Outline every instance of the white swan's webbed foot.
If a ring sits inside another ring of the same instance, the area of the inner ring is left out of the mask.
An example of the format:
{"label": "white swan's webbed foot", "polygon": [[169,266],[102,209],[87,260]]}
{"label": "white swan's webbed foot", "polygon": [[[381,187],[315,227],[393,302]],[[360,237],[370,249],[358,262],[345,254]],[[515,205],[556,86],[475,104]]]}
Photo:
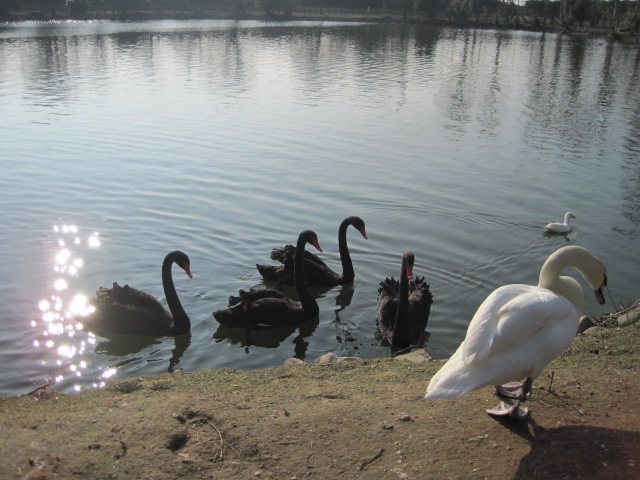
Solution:
{"label": "white swan's webbed foot", "polygon": [[529,418],[530,414],[529,408],[521,407],[521,403],[531,396],[532,378],[527,378],[524,383],[512,382],[495,387],[496,394],[510,398],[517,398],[516,402],[510,406],[503,401],[492,409],[488,409],[487,413],[494,417],[509,417],[518,420],[525,420]]}
{"label": "white swan's webbed foot", "polygon": [[499,418],[502,417],[508,417],[517,420],[523,421],[529,418],[530,414],[530,410],[528,408],[520,406],[521,402],[518,399],[513,405],[509,405],[502,401],[492,409],[487,409],[486,412],[493,417]]}

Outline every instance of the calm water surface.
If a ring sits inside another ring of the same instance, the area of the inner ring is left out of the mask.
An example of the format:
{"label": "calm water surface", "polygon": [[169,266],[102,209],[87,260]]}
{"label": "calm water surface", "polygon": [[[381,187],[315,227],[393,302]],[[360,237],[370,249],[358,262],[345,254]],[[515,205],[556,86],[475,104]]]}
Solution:
{"label": "calm water surface", "polygon": [[[475,31],[416,26],[319,23],[275,23],[208,21],[166,21],[141,23],[86,22],[0,24],[0,198],[3,224],[0,248],[0,364],[0,395],[21,394],[50,379],[66,392],[91,388],[110,378],[215,367],[257,368],[279,364],[293,355],[311,361],[325,352],[376,358],[391,354],[375,337],[377,283],[388,275],[398,276],[402,251],[414,250],[417,274],[426,276],[435,295],[427,351],[444,358],[456,349],[477,306],[491,290],[505,283],[536,283],[540,265],[552,251],[567,244],[585,245],[608,264],[611,296],[618,306],[633,301],[639,295],[640,219],[640,59],[637,48],[595,40],[525,32]],[[316,292],[321,311],[318,321],[268,332],[220,329],[211,314],[239,289],[262,286],[254,263],[270,263],[270,248],[294,242],[301,229],[316,230],[328,262],[338,267],[337,227],[347,215],[358,215],[366,221],[369,241],[352,229],[348,236],[356,271],[355,284]],[[175,284],[193,323],[191,335],[174,338],[102,338],[83,331],[74,318],[98,286],[127,282],[164,300],[160,277],[160,261],[172,249],[182,249],[191,257],[193,280],[174,269]],[[544,236],[541,225],[559,219],[569,209],[578,217],[569,236]],[[587,290],[587,313],[598,315],[603,311]]]}

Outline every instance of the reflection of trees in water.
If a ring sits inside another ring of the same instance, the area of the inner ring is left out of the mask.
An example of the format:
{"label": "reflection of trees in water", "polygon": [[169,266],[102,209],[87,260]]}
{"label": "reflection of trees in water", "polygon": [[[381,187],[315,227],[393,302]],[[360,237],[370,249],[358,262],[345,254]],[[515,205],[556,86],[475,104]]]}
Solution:
{"label": "reflection of trees in water", "polygon": [[[272,57],[272,67],[277,69],[280,62],[294,73],[293,93],[304,104],[318,104],[332,95],[343,82],[352,82],[363,103],[384,101],[396,95],[399,109],[407,100],[407,93],[415,68],[432,68],[432,63],[425,64],[424,56],[432,56],[439,37],[437,28],[421,26],[406,27],[372,24],[357,26],[307,26],[303,27],[277,26],[249,29],[231,23],[225,27],[208,30],[150,31],[117,31],[105,33],[68,36],[58,31],[37,38],[38,54],[26,65],[32,69],[33,96],[56,105],[68,102],[83,95],[87,89],[99,95],[108,92],[113,75],[125,76],[133,82],[144,82],[150,90],[163,87],[169,63],[175,76],[210,85],[209,92],[216,102],[233,102],[258,83],[258,76],[264,75],[260,62],[254,68],[256,52]],[[77,70],[94,79],[99,83],[75,81]],[[290,52],[290,58],[273,55],[277,51]],[[352,71],[341,71],[340,65],[352,65]],[[287,48],[276,48],[280,44]],[[420,58],[416,66],[415,57]]]}
{"label": "reflection of trees in water", "polygon": [[[624,195],[624,216],[635,226],[640,228],[640,160],[640,116],[640,95],[638,95],[638,84],[640,80],[640,50],[638,48],[635,59],[633,73],[629,77],[625,90],[626,104],[630,109],[630,115],[629,130],[624,136],[624,152],[625,160],[624,165],[628,172],[623,181]],[[636,239],[640,234],[637,231],[633,232],[624,232],[626,236],[632,239]]]}
{"label": "reflection of trees in water", "polygon": [[[622,182],[624,191],[624,216],[636,227],[640,227],[640,161],[638,160],[640,157],[640,98],[636,98],[633,104],[632,119],[630,123],[630,130],[625,136],[625,166],[627,173]],[[640,235],[638,231],[629,231],[624,234],[632,239],[636,239]]]}
{"label": "reflection of trees in water", "polygon": [[475,76],[472,68],[475,49],[477,42],[477,32],[468,30],[459,32],[460,39],[456,33],[446,43],[450,50],[441,54],[450,57],[442,59],[446,62],[450,60],[450,81],[442,83],[443,93],[437,97],[445,102],[443,110],[449,116],[451,123],[446,127],[453,131],[463,133],[465,125],[471,121],[470,110],[473,103],[472,99],[476,96],[476,86]]}
{"label": "reflection of trees in water", "polygon": [[502,110],[497,107],[499,94],[502,89],[502,83],[503,79],[501,73],[501,48],[503,40],[508,40],[505,34],[498,34],[496,38],[496,50],[488,88],[484,96],[483,118],[482,122],[484,127],[490,132],[494,132],[499,128],[500,124],[499,112]]}
{"label": "reflection of trees in water", "polygon": [[[243,32],[236,27],[207,31],[148,32],[122,31],[71,36],[44,24],[42,34],[32,40],[38,46],[28,60],[21,62],[21,68],[28,70],[29,90],[35,100],[53,106],[64,105],[83,95],[83,89],[90,89],[98,95],[108,92],[110,78],[115,75],[126,76],[132,81],[144,81],[148,88],[153,89],[157,83],[161,87],[167,64],[172,64],[172,75],[177,70],[183,70],[181,76],[209,84],[219,85],[221,89],[211,88],[211,94],[217,97],[234,98],[246,91],[251,76],[246,71],[243,52]],[[76,80],[78,70],[87,78],[92,78],[91,82]],[[99,90],[104,83],[105,91]]]}
{"label": "reflection of trees in water", "polygon": [[29,78],[32,82],[27,84],[30,92],[38,103],[52,106],[67,102],[71,99],[72,86],[69,81],[68,65],[69,61],[68,41],[67,37],[46,36],[35,39],[37,45],[38,55],[34,55],[26,65],[30,70]]}

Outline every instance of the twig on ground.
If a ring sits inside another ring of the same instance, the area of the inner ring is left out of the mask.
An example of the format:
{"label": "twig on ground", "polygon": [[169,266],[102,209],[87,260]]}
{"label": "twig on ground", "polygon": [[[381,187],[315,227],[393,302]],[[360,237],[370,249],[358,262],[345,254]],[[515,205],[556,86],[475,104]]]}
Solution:
{"label": "twig on ground", "polygon": [[364,470],[364,467],[381,457],[384,451],[384,448],[381,448],[379,452],[375,455],[369,459],[361,463],[359,467],[359,470]]}
{"label": "twig on ground", "polygon": [[127,456],[126,455],[128,448],[126,444],[121,440],[120,439],[120,443],[122,447],[122,452],[121,454],[117,454],[115,455],[115,459],[119,459],[125,456]]}
{"label": "twig on ground", "polygon": [[547,388],[547,392],[551,392],[552,383],[553,383],[555,371],[551,371],[549,386]]}
{"label": "twig on ground", "polygon": [[[223,460],[223,451],[225,443],[222,435],[218,428],[215,425],[208,421],[204,422],[211,426],[218,434],[220,441],[220,447],[219,445],[220,453],[220,459]],[[242,460],[241,457],[237,451],[231,444],[227,443],[225,444],[235,453],[239,460]]]}
{"label": "twig on ground", "polygon": [[41,385],[33,390],[25,394],[24,394],[20,396],[25,396],[32,395],[41,390],[46,388],[55,383],[52,381]]}

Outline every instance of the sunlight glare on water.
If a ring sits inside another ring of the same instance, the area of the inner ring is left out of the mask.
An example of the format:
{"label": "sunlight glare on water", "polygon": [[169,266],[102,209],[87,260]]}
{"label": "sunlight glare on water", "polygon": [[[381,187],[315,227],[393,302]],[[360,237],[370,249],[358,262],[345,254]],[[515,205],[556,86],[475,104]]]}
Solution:
{"label": "sunlight glare on water", "polygon": [[[32,321],[31,326],[37,331],[32,347],[48,349],[56,353],[47,360],[42,360],[42,366],[60,372],[48,381],[56,383],[73,383],[73,388],[76,392],[82,389],[81,376],[85,375],[96,375],[96,371],[89,372],[84,357],[86,348],[95,345],[95,337],[89,332],[82,332],[81,317],[88,315],[94,308],[83,293],[74,292],[69,289],[77,283],[78,274],[84,263],[82,257],[76,256],[81,254],[82,248],[96,248],[100,245],[97,231],[82,240],[76,225],[54,225],[52,230],[57,238],[58,251],[54,256],[52,269],[54,279],[52,285],[53,289],[48,297],[40,300],[37,306],[42,313],[40,319]],[[103,385],[104,371],[91,385],[95,387]]]}

